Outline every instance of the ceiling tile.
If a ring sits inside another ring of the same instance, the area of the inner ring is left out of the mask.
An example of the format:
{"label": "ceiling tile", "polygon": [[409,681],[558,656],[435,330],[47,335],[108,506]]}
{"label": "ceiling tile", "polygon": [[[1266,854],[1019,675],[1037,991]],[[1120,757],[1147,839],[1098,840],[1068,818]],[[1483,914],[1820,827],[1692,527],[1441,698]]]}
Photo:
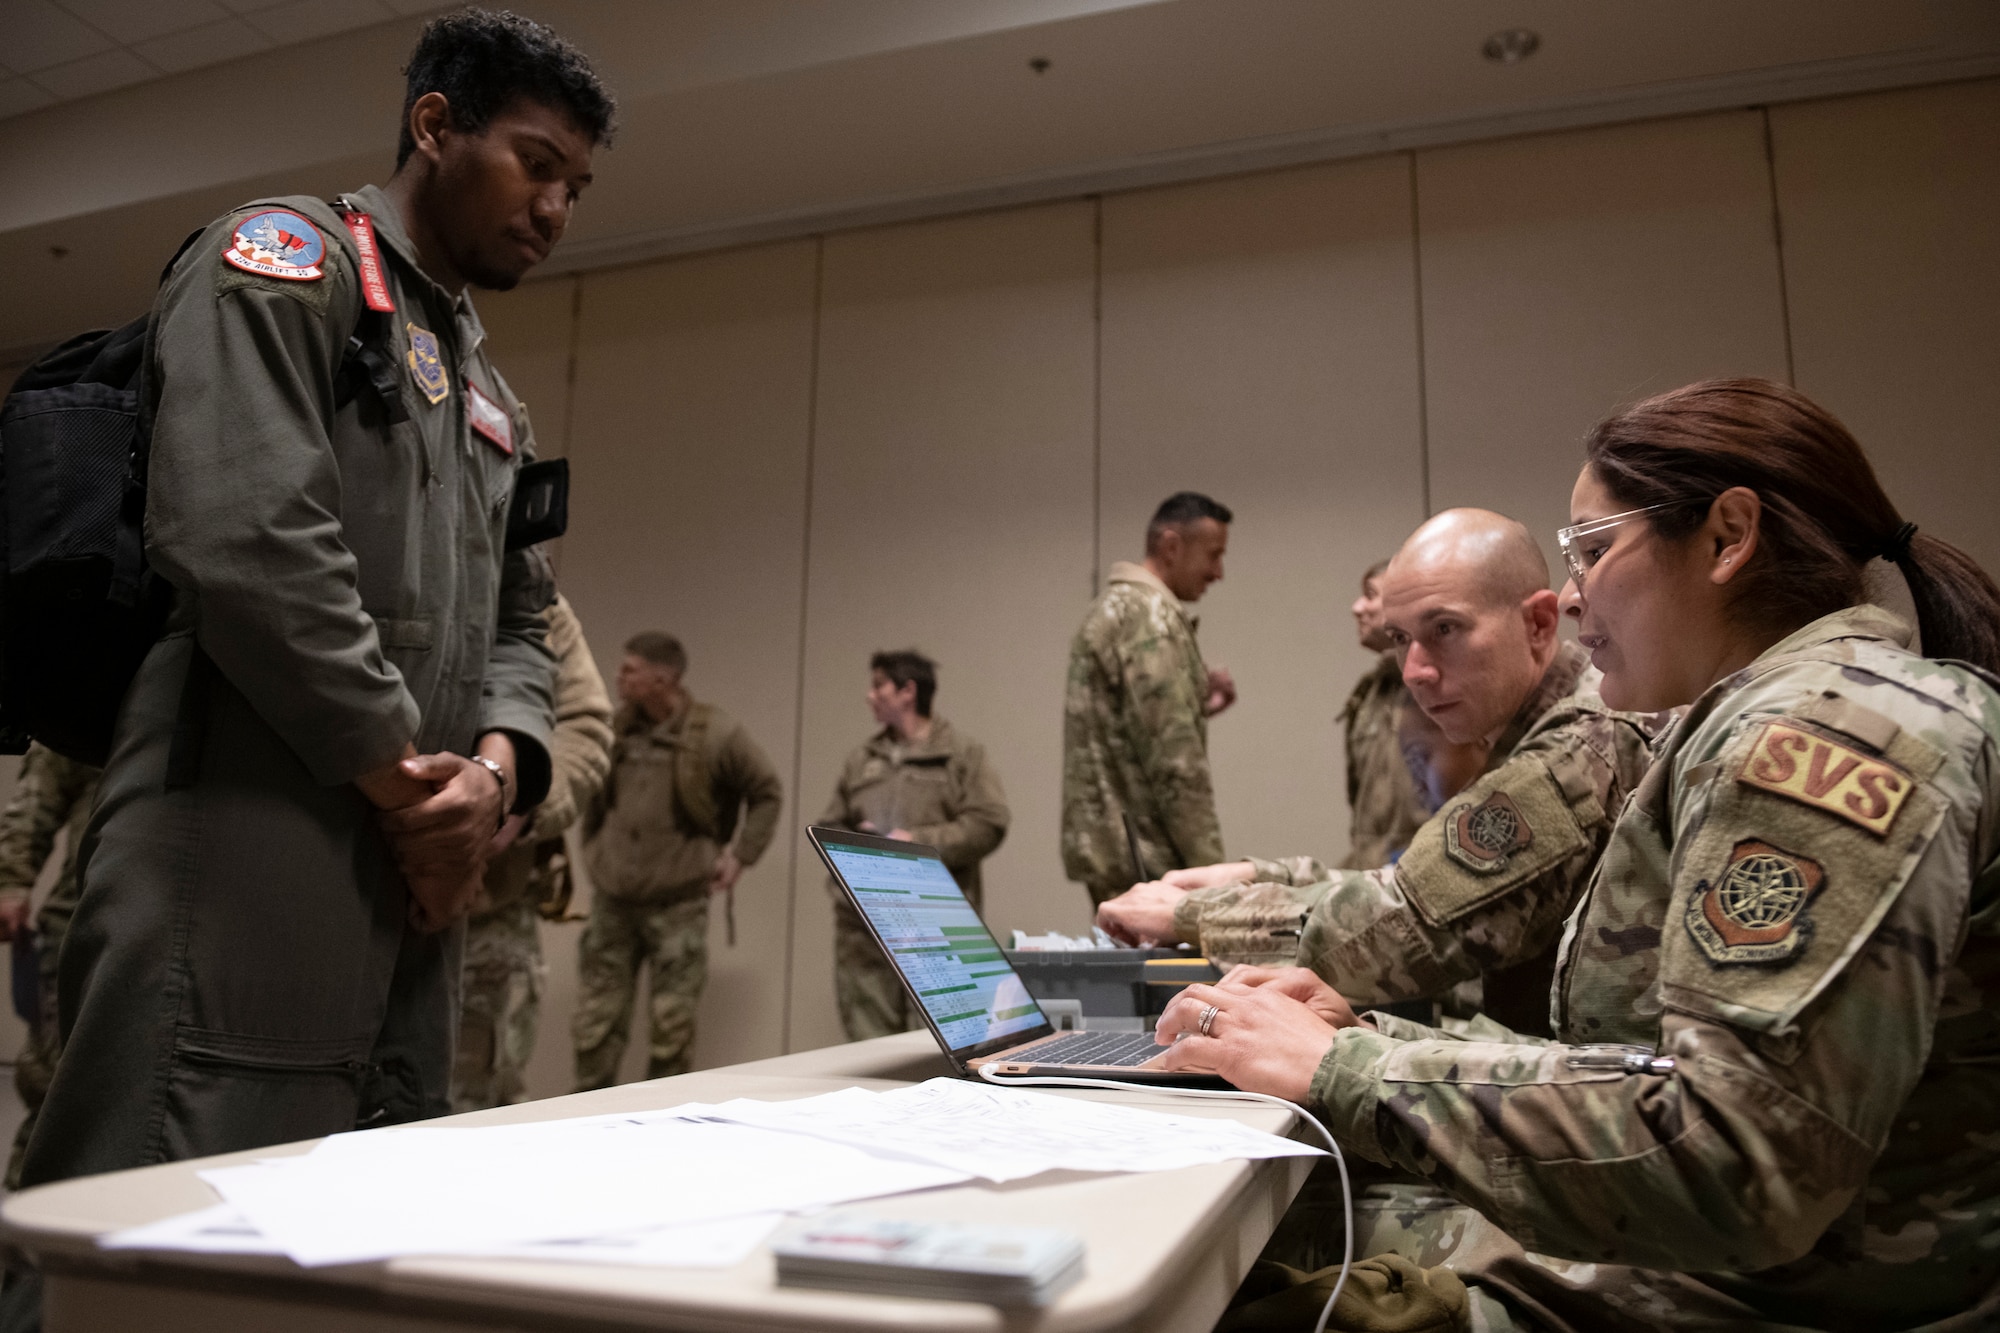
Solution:
{"label": "ceiling tile", "polygon": [[135,45],[134,49],[145,59],[165,72],[173,73],[219,63],[271,47],[270,41],[240,18],[229,18],[219,22],[161,36]]}
{"label": "ceiling tile", "polygon": [[227,13],[213,0],[57,0],[61,7],[90,24],[116,41],[129,45],[155,36],[186,29],[223,18]]}
{"label": "ceiling tile", "polygon": [[6,63],[16,73],[29,73],[111,48],[113,44],[108,38],[46,0],[7,0],[0,4],[0,50],[7,52]]}
{"label": "ceiling tile", "polygon": [[158,72],[130,51],[119,47],[83,59],[37,71],[32,77],[35,83],[64,100],[80,98],[130,84],[158,77]]}
{"label": "ceiling tile", "polygon": [[399,15],[416,15],[449,8],[456,7],[457,0],[409,0],[382,0],[388,7]]}
{"label": "ceiling tile", "polygon": [[249,13],[272,8],[285,0],[220,0],[224,7],[235,13]]}
{"label": "ceiling tile", "polygon": [[384,21],[395,16],[377,0],[289,0],[283,4],[254,13],[248,20],[280,47]]}
{"label": "ceiling tile", "polygon": [[0,81],[0,117],[12,116],[50,104],[55,100],[50,94],[22,78],[9,78]]}

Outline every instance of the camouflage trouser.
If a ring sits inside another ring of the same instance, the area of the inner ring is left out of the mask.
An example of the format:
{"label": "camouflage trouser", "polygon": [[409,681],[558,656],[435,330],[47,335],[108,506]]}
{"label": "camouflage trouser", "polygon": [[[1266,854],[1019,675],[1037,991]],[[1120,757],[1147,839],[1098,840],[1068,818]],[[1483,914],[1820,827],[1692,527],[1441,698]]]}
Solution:
{"label": "camouflage trouser", "polygon": [[527,1101],[524,1076],[534,1048],[546,967],[542,957],[535,905],[524,897],[514,903],[476,916],[469,922],[462,978],[462,1005],[451,1087],[452,1110],[461,1112]]}
{"label": "camouflage trouser", "polygon": [[14,1084],[27,1112],[15,1136],[5,1174],[5,1188],[10,1192],[18,1189],[22,1162],[54,1073],[62,1044],[58,1016],[58,957],[62,938],[43,931],[35,938],[39,992],[37,1020],[30,1028],[15,1065]]}
{"label": "camouflage trouser", "polygon": [[1481,1214],[1428,1186],[1395,1184],[1368,1187],[1356,1199],[1355,1257],[1397,1254],[1424,1268],[1446,1267],[1463,1279],[1473,1298],[1469,1327],[1477,1332],[1515,1330],[1549,1333],[1643,1333],[1650,1330],[1738,1330],[1781,1326],[1694,1275],[1616,1265],[1564,1260],[1530,1253]]}
{"label": "camouflage trouser", "polygon": [[[921,1025],[920,1017],[914,1012],[896,968],[868,930],[859,913],[844,896],[829,887],[834,896],[835,928],[835,980],[838,1011],[848,1040],[857,1041],[903,1032]],[[980,893],[967,894],[975,910],[980,909]]]}
{"label": "camouflage trouser", "polygon": [[581,943],[578,1008],[573,1023],[577,1090],[610,1087],[617,1079],[630,1028],[638,972],[644,963],[650,971],[650,1053],[647,1078],[658,1078],[687,1072],[707,965],[708,894],[702,891],[665,903],[625,900],[600,895],[595,899]]}

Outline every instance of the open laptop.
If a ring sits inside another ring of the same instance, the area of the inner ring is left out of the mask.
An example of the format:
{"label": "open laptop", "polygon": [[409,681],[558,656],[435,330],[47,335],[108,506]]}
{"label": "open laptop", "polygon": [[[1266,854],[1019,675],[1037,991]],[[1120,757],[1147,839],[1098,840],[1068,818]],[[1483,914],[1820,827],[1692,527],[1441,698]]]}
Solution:
{"label": "open laptop", "polygon": [[1096,1077],[1175,1086],[1227,1086],[1214,1076],[1167,1071],[1157,1066],[1165,1049],[1154,1042],[1153,1032],[1057,1032],[932,847],[816,825],[807,832],[834,879],[896,967],[900,979],[949,1060],[960,1073],[976,1076],[985,1065],[1006,1076]]}

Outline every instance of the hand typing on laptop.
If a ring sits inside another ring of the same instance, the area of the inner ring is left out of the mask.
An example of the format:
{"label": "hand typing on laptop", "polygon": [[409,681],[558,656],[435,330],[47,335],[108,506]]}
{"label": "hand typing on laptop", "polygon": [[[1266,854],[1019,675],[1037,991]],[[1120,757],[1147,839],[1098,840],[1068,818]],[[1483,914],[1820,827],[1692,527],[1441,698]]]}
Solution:
{"label": "hand typing on laptop", "polygon": [[1331,1046],[1338,1027],[1367,1026],[1339,994],[1305,969],[1262,969],[1237,967],[1217,985],[1192,985],[1171,1001],[1156,1024],[1155,1041],[1166,1049],[1162,1065],[1167,1071],[1216,1074],[1242,1090],[1270,1094],[1303,1104],[1308,1099],[1312,1080]]}

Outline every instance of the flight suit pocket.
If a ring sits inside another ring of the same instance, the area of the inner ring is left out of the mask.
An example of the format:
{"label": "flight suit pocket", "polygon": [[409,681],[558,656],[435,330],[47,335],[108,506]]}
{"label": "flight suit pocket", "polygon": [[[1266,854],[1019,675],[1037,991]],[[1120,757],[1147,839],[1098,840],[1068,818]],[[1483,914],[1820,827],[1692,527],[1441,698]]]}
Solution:
{"label": "flight suit pocket", "polygon": [[375,616],[374,620],[381,645],[384,649],[396,650],[427,651],[433,647],[434,637],[433,623],[429,618],[413,619],[400,619]]}
{"label": "flight suit pocket", "polygon": [[168,1085],[162,1146],[167,1160],[205,1156],[344,1131],[355,1127],[363,1084],[371,1071],[369,1064],[356,1056],[352,1041],[300,1041],[184,1027],[177,1030]]}

